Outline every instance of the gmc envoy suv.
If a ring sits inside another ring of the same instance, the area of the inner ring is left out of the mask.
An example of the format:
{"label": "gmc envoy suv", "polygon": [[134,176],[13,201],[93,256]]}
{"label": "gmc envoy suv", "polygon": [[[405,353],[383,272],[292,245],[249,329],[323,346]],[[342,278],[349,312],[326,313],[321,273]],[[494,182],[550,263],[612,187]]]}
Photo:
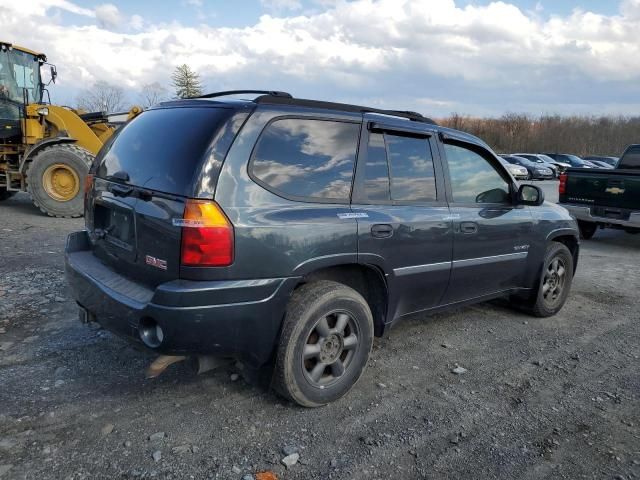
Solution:
{"label": "gmc envoy suv", "polygon": [[[283,396],[306,407],[320,406],[344,396],[363,374],[375,336],[380,336],[395,322],[410,315],[505,297],[514,307],[543,318],[558,313],[567,299],[579,256],[578,226],[565,209],[545,202],[541,188],[517,184],[490,148],[475,136],[439,126],[417,113],[292,98],[288,93],[247,90],[211,94],[198,98],[165,102],[139,115],[109,140],[96,159],[86,183],[85,214],[86,230],[70,234],[66,247],[66,275],[83,317],[159,354],[233,357],[254,370],[268,371],[270,384]],[[247,100],[234,99],[231,95],[244,94]]]}

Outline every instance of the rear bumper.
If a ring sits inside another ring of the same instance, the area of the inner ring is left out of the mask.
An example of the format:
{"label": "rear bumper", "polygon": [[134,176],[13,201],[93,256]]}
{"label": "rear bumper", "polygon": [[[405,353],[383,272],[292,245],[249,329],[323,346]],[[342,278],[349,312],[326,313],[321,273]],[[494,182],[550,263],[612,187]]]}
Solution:
{"label": "rear bumper", "polygon": [[287,301],[297,282],[297,278],[209,281],[174,280],[160,285],[152,289],[123,277],[105,265],[91,253],[86,231],[72,233],[68,238],[65,251],[66,277],[75,300],[88,311],[93,318],[105,328],[131,341],[144,346],[139,335],[140,320],[153,319],[162,329],[164,338],[160,346],[151,350],[163,354],[208,354],[236,357],[254,366],[260,366],[270,359],[277,340]]}
{"label": "rear bumper", "polygon": [[640,228],[640,211],[636,212],[630,212],[628,220],[592,215],[591,208],[583,206],[567,204],[562,203],[561,206],[567,209],[572,216],[578,220],[596,223],[615,225],[618,225],[622,227],[635,228]]}

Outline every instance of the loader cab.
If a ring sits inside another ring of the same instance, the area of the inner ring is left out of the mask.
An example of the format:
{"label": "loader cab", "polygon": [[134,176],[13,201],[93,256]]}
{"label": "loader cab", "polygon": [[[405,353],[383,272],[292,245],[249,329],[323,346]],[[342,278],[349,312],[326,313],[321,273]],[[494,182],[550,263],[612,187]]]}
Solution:
{"label": "loader cab", "polygon": [[41,75],[41,65],[46,62],[46,57],[42,54],[8,44],[0,41],[0,143],[16,143],[21,141],[21,129],[20,121],[24,116],[24,110],[27,104],[42,103],[44,87]]}

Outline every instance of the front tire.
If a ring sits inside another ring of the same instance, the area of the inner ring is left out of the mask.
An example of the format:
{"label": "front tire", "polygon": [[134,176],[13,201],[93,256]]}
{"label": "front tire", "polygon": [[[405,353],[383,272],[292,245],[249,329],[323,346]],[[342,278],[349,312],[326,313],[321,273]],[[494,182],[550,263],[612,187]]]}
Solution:
{"label": "front tire", "polygon": [[76,145],[70,144],[58,144],[42,149],[32,160],[27,171],[27,190],[30,194],[33,202],[40,210],[50,216],[59,217],[79,217],[83,215],[84,205],[84,198],[83,185],[94,157],[90,152]]}
{"label": "front tire", "polygon": [[288,306],[276,357],[273,386],[282,396],[305,407],[318,407],[334,401],[347,394],[364,372],[373,342],[373,318],[368,304],[358,292],[342,284],[330,281],[319,281],[304,285],[296,290]]}
{"label": "front tire", "polygon": [[549,317],[555,315],[564,305],[571,288],[574,270],[573,257],[570,251],[564,244],[556,242],[552,242],[547,248],[537,291],[531,299],[528,311],[533,315],[537,317]]}

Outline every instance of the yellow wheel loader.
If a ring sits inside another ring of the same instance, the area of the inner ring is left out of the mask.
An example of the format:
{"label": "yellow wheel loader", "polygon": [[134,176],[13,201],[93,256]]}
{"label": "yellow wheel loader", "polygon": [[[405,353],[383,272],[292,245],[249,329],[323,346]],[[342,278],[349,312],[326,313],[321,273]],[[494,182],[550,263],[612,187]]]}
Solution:
{"label": "yellow wheel loader", "polygon": [[[35,205],[48,215],[58,217],[77,217],[83,214],[84,180],[95,156],[105,142],[112,136],[119,124],[136,116],[143,110],[134,106],[128,113],[107,115],[103,112],[88,113],[66,107],[51,104],[46,86],[56,79],[57,74],[55,66],[48,63],[44,54],[4,42],[0,42],[0,201],[8,198],[18,191],[28,191]],[[46,85],[42,79],[42,73],[50,73],[50,80]]]}

